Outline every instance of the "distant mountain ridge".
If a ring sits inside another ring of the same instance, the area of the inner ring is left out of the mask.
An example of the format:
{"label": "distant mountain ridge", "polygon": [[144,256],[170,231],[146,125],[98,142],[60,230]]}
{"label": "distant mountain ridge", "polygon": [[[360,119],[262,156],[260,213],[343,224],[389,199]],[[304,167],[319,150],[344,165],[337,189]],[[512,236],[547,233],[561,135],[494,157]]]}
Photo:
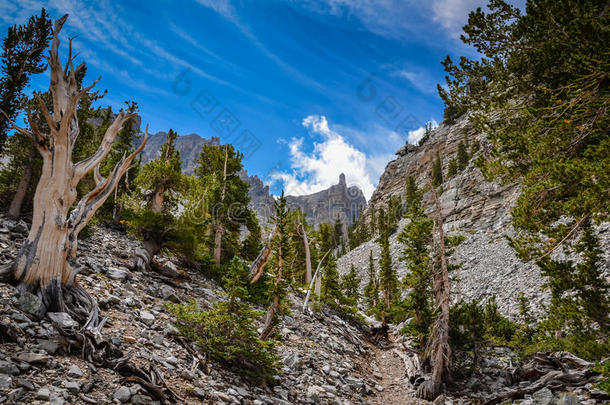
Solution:
{"label": "distant mountain ridge", "polygon": [[[327,189],[309,195],[295,196],[287,196],[289,209],[301,208],[310,224],[317,225],[323,222],[334,222],[338,214],[344,224],[349,225],[354,221],[367,206],[366,198],[357,186],[347,187],[344,173],[339,176],[339,183]],[[251,199],[249,206],[256,212],[261,224],[268,223],[273,213],[274,207],[274,197],[270,192],[269,186],[265,184],[258,176],[248,174],[247,170],[242,170],[239,174],[240,178],[250,185],[249,195]],[[182,160],[182,169],[185,174],[192,175],[201,150],[204,145],[220,145],[220,140],[217,136],[209,139],[203,138],[197,134],[179,135],[176,140],[176,148],[180,153]],[[142,160],[144,164],[155,158],[166,140],[167,132],[160,131],[150,136],[142,153]]]}

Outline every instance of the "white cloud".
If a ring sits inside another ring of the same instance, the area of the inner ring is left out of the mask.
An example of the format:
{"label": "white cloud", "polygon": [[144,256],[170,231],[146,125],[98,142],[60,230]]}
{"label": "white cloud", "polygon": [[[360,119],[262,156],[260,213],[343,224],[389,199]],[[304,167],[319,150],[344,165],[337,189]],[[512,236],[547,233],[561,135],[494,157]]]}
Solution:
{"label": "white cloud", "polygon": [[[410,131],[409,130],[407,142],[411,144],[416,145],[423,136],[424,136],[425,132],[425,126],[422,126],[414,130]],[[438,127],[438,123],[434,120],[432,120],[427,123],[431,124],[433,129],[437,127]]]}
{"label": "white cloud", "polygon": [[434,0],[432,3],[433,21],[438,23],[449,32],[450,35],[456,38],[460,35],[462,27],[467,23],[469,12],[474,10],[478,7],[484,6],[487,2],[483,0]]}
{"label": "white cloud", "polygon": [[429,94],[436,94],[437,90],[436,81],[426,72],[422,70],[415,71],[414,69],[401,69],[393,73],[393,75],[407,80],[413,87],[422,93]]}
{"label": "white cloud", "polygon": [[227,19],[232,21],[236,21],[235,11],[232,5],[230,0],[196,0],[199,4],[205,7],[209,8],[213,10]]}
{"label": "white cloud", "polygon": [[320,14],[325,14],[350,18],[356,18],[367,30],[381,36],[395,38],[400,38],[415,33],[423,28],[422,16],[420,3],[413,0],[304,0],[299,2],[309,9]]}
{"label": "white cloud", "polygon": [[337,184],[341,173],[345,174],[348,186],[354,185],[359,187],[363,192],[366,198],[370,198],[375,188],[376,181],[383,171],[387,162],[393,158],[393,154],[385,153],[368,156],[348,142],[344,136],[329,126],[326,116],[311,115],[302,120],[302,125],[312,133],[321,137],[322,142],[314,142],[312,151],[308,152],[304,150],[304,138],[294,138],[288,142],[290,158],[290,171],[274,171],[270,176],[273,180],[281,182],[287,195],[303,195],[317,192]]}

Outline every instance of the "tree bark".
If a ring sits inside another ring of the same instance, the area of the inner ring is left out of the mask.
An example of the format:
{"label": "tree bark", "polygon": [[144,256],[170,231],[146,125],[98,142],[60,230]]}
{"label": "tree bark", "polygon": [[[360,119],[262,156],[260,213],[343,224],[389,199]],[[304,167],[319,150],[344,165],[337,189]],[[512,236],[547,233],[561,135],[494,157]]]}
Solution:
{"label": "tree bark", "polygon": [[19,219],[21,212],[21,208],[32,178],[32,165],[34,158],[35,148],[33,144],[29,151],[28,159],[26,163],[23,168],[24,170],[19,182],[16,192],[10,204],[7,215],[11,219]]}
{"label": "tree bark", "polygon": [[[53,112],[48,111],[42,99],[36,94],[40,107],[49,127],[50,133],[41,132],[29,113],[28,120],[32,131],[11,124],[19,133],[32,137],[43,161],[41,176],[34,195],[32,223],[28,237],[9,269],[0,270],[1,274],[11,273],[13,283],[21,290],[30,291],[39,295],[46,311],[67,312],[93,330],[102,323],[97,316],[97,304],[85,290],[75,284],[75,277],[78,271],[75,267],[79,233],[110,194],[137,154],[143,149],[147,139],[147,129],[143,142],[134,153],[121,159],[107,178],[102,178],[99,173],[99,165],[111,150],[116,135],[130,116],[121,112],[107,129],[98,150],[90,157],[78,163],[72,163],[72,151],[79,132],[76,110],[81,97],[92,89],[97,82],[83,89],[78,89],[76,76],[84,67],[83,63],[74,69],[71,45],[69,57],[65,69],[59,59],[59,42],[58,35],[66,19],[66,15],[55,22],[53,39],[48,60],[51,72],[51,90],[53,101]],[[76,188],[81,179],[93,170],[96,186],[73,207],[77,194]],[[65,295],[70,297],[71,309],[66,304]]]}
{"label": "tree bark", "polygon": [[224,232],[224,228],[220,222],[216,224],[214,232],[214,248],[213,255],[214,261],[218,264],[220,264],[222,252],[222,239]]}
{"label": "tree bark", "polygon": [[441,208],[436,191],[431,181],[431,185],[436,211],[436,223],[438,232],[439,244],[439,253],[440,269],[436,269],[433,274],[433,285],[435,297],[435,303],[436,307],[439,312],[434,324],[428,350],[428,355],[432,363],[432,374],[430,379],[418,387],[418,396],[429,400],[433,400],[440,394],[443,382],[450,378],[451,358],[451,348],[449,344],[449,321],[450,287],[449,282],[443,226],[443,220]]}
{"label": "tree bark", "polygon": [[228,147],[228,145],[225,145],[225,155],[223,173],[223,185],[220,204],[221,204],[221,209],[217,211],[219,216],[216,220],[214,240],[214,249],[213,253],[214,261],[218,264],[220,264],[222,251],[222,239],[225,229],[222,223],[223,217],[220,213],[223,209],[224,202],[226,194],[227,176]]}
{"label": "tree bark", "polygon": [[302,310],[305,311],[311,292],[315,282],[314,294],[319,298],[320,294],[321,286],[321,281],[320,283],[321,278],[318,276],[323,262],[326,257],[332,250],[331,249],[323,256],[318,265],[316,271],[313,276],[313,278],[310,282],[308,290],[305,299]]}
{"label": "tree bark", "polygon": [[261,250],[259,254],[250,267],[250,282],[254,283],[258,281],[264,272],[264,268],[269,260],[271,256],[271,242],[273,238],[277,233],[277,226],[269,239],[265,245]]}
{"label": "tree bark", "polygon": [[141,247],[136,248],[135,255],[135,259],[134,268],[141,271],[146,271],[150,266],[150,264],[154,256],[159,252],[161,248],[161,244],[154,240],[150,238],[145,240],[144,240]]}
{"label": "tree bark", "polygon": [[274,295],[272,303],[267,312],[266,315],[265,321],[260,337],[261,340],[267,340],[272,329],[273,324],[273,320],[279,307],[279,295]]}
{"label": "tree bark", "polygon": [[[266,340],[271,332],[273,324],[273,320],[279,307],[280,303],[280,299],[279,295],[276,291],[273,297],[273,301],[267,312],[264,326],[260,336],[260,340]],[[283,256],[281,243],[278,250],[278,273],[276,277],[275,283],[276,289],[282,278],[283,264]],[[280,239],[281,241],[281,234]]]}
{"label": "tree bark", "polygon": [[312,273],[311,256],[308,238],[304,227],[301,223],[301,230],[303,239],[305,254],[305,263],[306,267],[305,278],[305,283],[307,284],[311,282],[312,277]]}

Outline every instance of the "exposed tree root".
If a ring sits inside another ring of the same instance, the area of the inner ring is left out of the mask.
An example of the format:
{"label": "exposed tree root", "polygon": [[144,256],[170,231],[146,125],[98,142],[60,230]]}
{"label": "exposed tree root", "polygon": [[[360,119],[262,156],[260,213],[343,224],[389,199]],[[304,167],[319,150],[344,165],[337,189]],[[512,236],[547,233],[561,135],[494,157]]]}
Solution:
{"label": "exposed tree root", "polygon": [[371,327],[369,334],[369,339],[372,343],[376,345],[383,341],[389,342],[389,328],[388,324],[384,321],[380,326],[375,327]]}
{"label": "exposed tree root", "polygon": [[[1,280],[8,280],[21,291],[28,291],[36,295],[41,299],[43,310],[51,309],[55,312],[66,312],[79,326],[63,324],[50,318],[52,325],[62,337],[65,352],[77,353],[88,363],[90,371],[90,379],[83,387],[82,392],[86,393],[92,390],[95,384],[99,382],[95,375],[98,367],[114,370],[124,376],[124,382],[134,382],[139,384],[153,397],[165,404],[179,403],[182,399],[166,385],[162,375],[150,365],[148,373],[133,364],[111,340],[103,336],[101,332],[107,319],[101,316],[97,300],[78,284],[64,285],[57,283],[52,283],[44,289],[35,289],[16,280],[10,266],[0,269]],[[8,341],[17,342],[19,333],[16,327],[9,322],[0,322],[0,341]]]}
{"label": "exposed tree root", "polygon": [[582,386],[599,380],[599,374],[589,370],[594,365],[567,352],[558,352],[556,353],[537,353],[531,361],[522,367],[517,369],[513,373],[513,380],[517,383],[521,381],[530,381],[530,385],[511,390],[500,394],[487,401],[484,405],[491,405],[501,403],[505,401],[522,398],[526,395],[532,394],[545,387],[555,391]]}

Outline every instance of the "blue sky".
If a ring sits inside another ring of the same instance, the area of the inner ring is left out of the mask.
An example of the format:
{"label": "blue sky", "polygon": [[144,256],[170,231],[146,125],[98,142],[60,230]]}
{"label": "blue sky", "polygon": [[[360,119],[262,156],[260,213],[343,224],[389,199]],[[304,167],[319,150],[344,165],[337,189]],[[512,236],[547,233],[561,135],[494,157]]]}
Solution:
{"label": "blue sky", "polygon": [[[271,184],[274,193],[285,187],[289,195],[318,191],[338,182],[339,173],[345,172],[348,185],[359,185],[369,198],[386,164],[393,158],[393,153],[408,140],[416,141],[427,121],[441,122],[443,105],[436,92],[436,83],[442,83],[444,75],[440,61],[447,55],[472,54],[457,38],[469,11],[485,2],[476,0],[432,0],[427,2],[384,0],[257,0],[128,1],[123,2],[55,0],[44,2],[34,0],[0,1],[0,28],[4,37],[8,25],[22,22],[45,6],[54,19],[68,12],[70,16],[61,34],[65,46],[68,37],[76,36],[73,46],[88,65],[88,80],[103,76],[97,88],[109,90],[103,102],[119,109],[125,100],[137,100],[144,125],[149,124],[152,133],[173,128],[181,134],[197,133],[204,137],[218,136],[237,145],[246,154],[245,169]],[[47,73],[34,77],[30,90],[48,89]]]}

